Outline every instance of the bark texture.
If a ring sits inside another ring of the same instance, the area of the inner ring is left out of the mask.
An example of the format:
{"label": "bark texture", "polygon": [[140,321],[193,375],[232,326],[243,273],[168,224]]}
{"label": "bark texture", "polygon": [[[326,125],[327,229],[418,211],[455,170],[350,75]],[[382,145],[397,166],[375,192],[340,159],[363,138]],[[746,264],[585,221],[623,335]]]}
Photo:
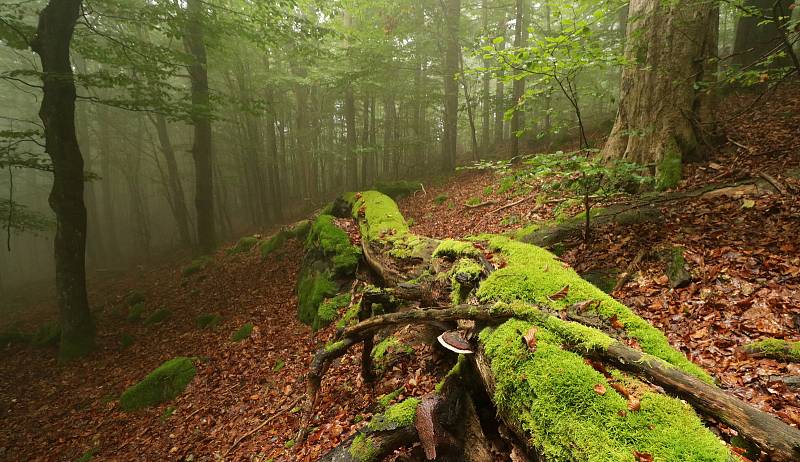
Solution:
{"label": "bark texture", "polygon": [[57,295],[61,333],[59,356],[62,361],[70,360],[84,355],[94,347],[95,328],[89,308],[86,289],[85,266],[87,215],[84,199],[84,162],[77,140],[75,125],[75,109],[76,91],[70,58],[70,45],[81,4],[81,0],[51,0],[40,13],[37,32],[30,48],[40,56],[42,66],[43,98],[39,114],[44,126],[46,150],[53,164],[53,183],[49,199],[49,203],[56,216],[57,225],[54,246]]}
{"label": "bark texture", "polygon": [[442,170],[447,171],[453,171],[456,165],[458,118],[458,82],[455,78],[459,68],[460,47],[459,42],[459,26],[461,11],[460,0],[443,0],[445,23],[445,39],[446,43],[443,64],[444,96],[444,128],[442,150]]}
{"label": "bark texture", "polygon": [[623,70],[617,118],[601,155],[607,159],[621,159],[646,165],[654,163],[658,187],[664,189],[674,186],[680,179],[682,161],[702,158],[704,154],[704,143],[713,131],[712,111],[713,101],[713,87],[709,86],[712,76],[708,58],[716,54],[718,11],[711,3],[682,0],[667,3],[649,0],[633,0],[630,5],[625,54],[630,64]]}

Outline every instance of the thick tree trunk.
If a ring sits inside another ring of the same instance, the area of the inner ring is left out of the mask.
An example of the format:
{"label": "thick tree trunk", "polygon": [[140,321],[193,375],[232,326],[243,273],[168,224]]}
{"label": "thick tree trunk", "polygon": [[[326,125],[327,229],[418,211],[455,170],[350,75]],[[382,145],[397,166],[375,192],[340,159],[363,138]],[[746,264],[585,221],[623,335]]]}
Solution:
{"label": "thick tree trunk", "polygon": [[198,0],[187,0],[187,9],[188,19],[185,40],[186,48],[193,58],[189,68],[192,107],[191,118],[194,129],[194,138],[192,152],[195,168],[195,203],[197,220],[198,251],[205,253],[211,252],[216,247],[216,234],[214,214],[213,174],[212,151],[212,136],[206,50],[204,39],[204,19],[206,6]]}
{"label": "thick tree trunk", "polygon": [[56,234],[54,244],[57,296],[61,334],[59,356],[61,360],[66,361],[85,355],[94,347],[95,328],[90,311],[86,289],[85,261],[87,218],[84,202],[84,163],[77,139],[75,127],[75,107],[76,91],[70,59],[70,45],[81,4],[81,0],[51,0],[39,15],[37,33],[31,47],[40,57],[42,66],[43,98],[39,114],[44,126],[46,150],[53,164],[53,184],[48,201],[56,216]]}
{"label": "thick tree trunk", "polygon": [[461,11],[460,0],[443,0],[445,27],[445,52],[442,66],[444,86],[444,106],[442,152],[442,170],[446,172],[454,171],[456,165],[458,120],[458,82],[455,77],[458,72],[460,51],[459,36],[459,27]]}
{"label": "thick tree trunk", "polygon": [[165,117],[161,114],[149,117],[156,129],[160,149],[165,161],[167,173],[167,188],[170,208],[177,225],[181,245],[188,247],[192,244],[192,239],[191,224],[182,183],[174,150],[169,135],[167,123]]}
{"label": "thick tree trunk", "polygon": [[708,60],[716,53],[718,10],[710,3],[682,0],[670,4],[648,0],[635,0],[630,3],[630,19],[628,23],[625,56],[631,65],[623,69],[617,118],[602,153],[605,159],[622,159],[646,165],[654,165],[658,188],[665,189],[675,186],[680,179],[682,161],[701,158],[704,154],[704,142],[714,130],[713,121],[707,120],[713,100],[713,74],[709,73]]}

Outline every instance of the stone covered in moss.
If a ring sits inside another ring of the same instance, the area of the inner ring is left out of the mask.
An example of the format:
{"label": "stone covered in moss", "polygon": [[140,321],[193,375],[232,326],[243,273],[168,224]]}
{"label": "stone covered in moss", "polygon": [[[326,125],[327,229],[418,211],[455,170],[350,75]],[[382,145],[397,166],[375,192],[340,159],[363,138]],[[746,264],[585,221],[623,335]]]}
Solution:
{"label": "stone covered in moss", "polygon": [[[550,253],[542,248],[512,240],[507,237],[494,235],[480,237],[487,240],[490,248],[498,254],[494,259],[504,259],[507,265],[492,273],[480,286],[476,294],[479,300],[485,303],[496,301],[511,302],[517,300],[530,303],[539,303],[556,310],[560,310],[574,304],[586,301],[597,302],[596,312],[605,319],[616,316],[617,321],[623,325],[627,334],[638,341],[643,351],[658,357],[707,382],[712,383],[711,377],[698,366],[692,363],[681,353],[671,347],[665,335],[633,312],[627,307],[581,278],[576,272],[559,261]],[[568,287],[565,297],[554,300],[549,297]]]}
{"label": "stone covered in moss", "polygon": [[124,391],[120,398],[120,405],[123,410],[129,411],[148,407],[174,399],[182,392],[195,376],[196,370],[190,358],[182,357],[177,357],[167,361],[146,376],[143,380]]}
{"label": "stone covered in moss", "polygon": [[251,236],[245,236],[240,239],[232,248],[228,250],[228,255],[233,255],[240,254],[248,252],[259,242],[258,238]]}
{"label": "stone covered in moss", "polygon": [[690,283],[692,279],[691,273],[687,269],[687,263],[684,256],[684,252],[682,248],[677,246],[669,249],[667,257],[666,272],[669,282],[669,286],[672,288],[684,287]]}
{"label": "stone covered in moss", "polygon": [[749,344],[744,347],[745,351],[756,356],[764,357],[774,359],[779,361],[796,362],[800,362],[800,342],[796,341],[789,341],[771,338],[767,338]]}
{"label": "stone covered in moss", "polygon": [[333,273],[337,276],[348,276],[355,273],[361,254],[361,249],[351,244],[348,234],[337,226],[334,221],[334,217],[330,215],[320,215],[312,224],[306,239],[306,251],[312,251],[319,250],[322,255],[331,259],[333,266]]}
{"label": "stone covered in moss", "polygon": [[260,243],[259,247],[262,258],[266,258],[277,250],[281,248],[289,237],[289,233],[283,230],[282,230]]}
{"label": "stone covered in moss", "polygon": [[301,274],[298,280],[297,290],[298,304],[298,319],[302,322],[308,325],[313,326],[318,315],[318,308],[325,298],[330,297],[336,294],[338,290],[338,286],[332,279],[331,275],[326,271],[318,272],[313,269],[305,269]]}
{"label": "stone covered in moss", "polygon": [[235,342],[239,342],[248,338],[251,336],[254,326],[252,323],[247,323],[243,325],[236,331],[231,335],[231,340]]}
{"label": "stone covered in moss", "polygon": [[[628,409],[627,399],[615,391],[602,374],[586,364],[582,356],[561,348],[571,340],[551,327],[559,327],[569,334],[571,324],[551,316],[553,325],[539,326],[536,332],[537,345],[532,354],[520,339],[535,324],[514,318],[495,329],[487,328],[479,334],[496,381],[494,401],[500,410],[513,418],[530,436],[530,443],[547,461],[635,461],[634,451],[653,455],[653,460],[674,461],[728,461],[731,455],[723,442],[703,426],[691,407],[679,400],[648,391],[639,396],[641,407],[635,412]],[[598,332],[596,342],[602,345],[613,340]],[[606,390],[600,394],[595,387]]]}

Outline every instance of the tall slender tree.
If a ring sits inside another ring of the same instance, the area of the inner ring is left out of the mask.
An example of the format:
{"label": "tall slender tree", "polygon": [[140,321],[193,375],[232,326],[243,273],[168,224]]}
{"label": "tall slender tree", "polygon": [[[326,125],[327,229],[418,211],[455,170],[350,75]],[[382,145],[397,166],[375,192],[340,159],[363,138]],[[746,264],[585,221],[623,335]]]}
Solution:
{"label": "tall slender tree", "polygon": [[442,170],[447,171],[453,171],[456,165],[458,120],[458,82],[455,77],[459,70],[460,49],[459,36],[459,27],[461,12],[460,0],[443,0],[445,31],[445,50],[442,68],[444,84],[444,107],[442,153]]}

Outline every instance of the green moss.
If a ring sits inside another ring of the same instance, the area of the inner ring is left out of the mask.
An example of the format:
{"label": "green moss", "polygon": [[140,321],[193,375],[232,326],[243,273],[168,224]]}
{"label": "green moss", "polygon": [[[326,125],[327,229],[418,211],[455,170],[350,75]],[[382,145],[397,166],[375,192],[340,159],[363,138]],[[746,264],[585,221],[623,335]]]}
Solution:
{"label": "green moss", "polygon": [[337,329],[345,329],[350,326],[355,324],[358,320],[358,314],[360,310],[360,302],[349,308],[339,320],[336,325]]}
{"label": "green moss", "polygon": [[149,325],[159,323],[171,317],[173,312],[165,308],[160,308],[145,319],[144,324]]}
{"label": "green moss", "polygon": [[353,459],[359,462],[368,462],[372,461],[377,457],[378,451],[370,437],[360,432],[354,439],[350,446],[349,452]]}
{"label": "green moss", "polygon": [[674,138],[670,138],[664,149],[663,157],[656,167],[656,189],[663,190],[674,188],[680,182],[682,174],[682,157],[680,148]]}
{"label": "green moss", "polygon": [[83,453],[77,460],[76,458],[76,462],[89,462],[94,456],[97,452],[99,448],[92,448]]}
{"label": "green moss", "polygon": [[120,350],[124,350],[132,346],[135,341],[135,339],[131,334],[127,333],[123,333],[120,338]]}
{"label": "green moss", "polygon": [[308,233],[305,246],[308,252],[318,248],[324,256],[331,258],[334,275],[341,277],[354,274],[361,256],[361,249],[351,244],[348,234],[337,226],[334,221],[334,217],[330,215],[320,215],[314,221]]}
{"label": "green moss", "polygon": [[530,223],[522,227],[509,233],[511,237],[517,240],[521,240],[527,236],[537,231],[541,228],[541,225],[537,223]]}
{"label": "green moss", "polygon": [[481,203],[481,202],[480,198],[474,197],[470,197],[465,203],[466,205],[471,206],[475,206]]}
{"label": "green moss", "polygon": [[289,449],[291,449],[295,444],[295,440],[293,439],[288,439],[284,444],[284,448]]}
{"label": "green moss", "polygon": [[128,306],[132,306],[144,303],[145,297],[141,292],[133,291],[128,294],[126,298],[126,302]]}
{"label": "green moss", "polygon": [[436,205],[441,205],[445,203],[448,199],[449,198],[448,196],[444,194],[439,194],[441,195],[437,195],[434,199],[434,203],[438,204]]}
{"label": "green moss", "polygon": [[282,247],[286,241],[288,237],[288,233],[282,230],[277,233],[266,240],[262,241],[260,245],[259,245],[262,258],[266,258],[274,252]]}
{"label": "green moss", "polygon": [[142,319],[145,307],[144,302],[140,302],[129,307],[127,317],[127,321],[133,323],[139,322]]}
{"label": "green moss", "polygon": [[164,421],[168,420],[174,413],[176,409],[172,406],[167,406],[164,410],[161,416],[161,420]]}
{"label": "green moss", "polygon": [[459,258],[449,272],[451,285],[451,299],[454,304],[459,304],[464,302],[471,288],[467,287],[462,287],[462,285],[458,280],[458,276],[465,277],[469,280],[477,281],[483,272],[483,266],[474,260],[469,258]]}
{"label": "green moss", "polygon": [[202,313],[195,318],[195,323],[199,329],[211,328],[215,327],[222,322],[223,318],[220,314],[216,313]]}
{"label": "green moss", "polygon": [[354,200],[352,210],[354,218],[359,219],[363,213],[361,221],[361,230],[362,238],[372,241],[394,237],[400,237],[408,234],[409,230],[407,225],[395,202],[389,197],[377,191],[364,191]]}
{"label": "green moss", "polygon": [[777,339],[769,338],[750,343],[745,346],[746,350],[759,354],[765,357],[775,359],[781,361],[800,362],[800,342],[796,342]]}
{"label": "green moss", "polygon": [[178,396],[191,381],[196,374],[196,370],[191,359],[184,357],[177,357],[167,361],[146,376],[143,380],[124,391],[120,398],[120,405],[123,410],[129,411],[148,407],[171,400]]}
{"label": "green moss", "polygon": [[245,236],[240,239],[235,246],[228,250],[228,255],[234,255],[249,252],[259,241],[257,237],[251,236]]}
{"label": "green moss", "polygon": [[341,340],[333,342],[330,342],[325,345],[324,350],[329,353],[344,348],[345,344],[344,341]]}
{"label": "green moss", "polygon": [[351,300],[350,294],[341,294],[334,297],[326,299],[323,303],[320,304],[312,328],[316,330],[326,327],[337,318],[339,309],[348,306]]}
{"label": "green moss", "polygon": [[213,258],[209,256],[203,256],[194,260],[182,269],[182,276],[187,277],[197,273],[203,270],[209,266],[213,262]]}
{"label": "green moss", "polygon": [[231,340],[235,342],[239,342],[246,339],[250,337],[252,333],[254,327],[252,323],[247,323],[243,325],[236,331],[231,335]]}
{"label": "green moss", "polygon": [[318,308],[325,298],[330,297],[336,294],[338,290],[337,285],[333,282],[329,273],[325,272],[317,272],[313,270],[304,270],[299,277],[297,289],[298,305],[298,319],[305,324],[312,326],[314,325],[318,314]]}
{"label": "green moss", "polygon": [[279,372],[283,369],[285,365],[285,361],[283,359],[279,358],[273,367],[273,372]]}
{"label": "green moss", "polygon": [[434,389],[437,394],[441,393],[443,387],[446,381],[452,377],[456,376],[460,376],[463,370],[465,361],[466,361],[465,355],[459,353],[458,359],[456,363],[448,372],[437,384]]}
{"label": "green moss", "polygon": [[393,430],[405,426],[413,425],[416,415],[416,409],[420,403],[420,399],[411,397],[406,399],[401,402],[388,407],[383,414],[373,417],[367,427],[368,431],[384,431]]}
{"label": "green moss", "polygon": [[[549,316],[553,323],[540,325],[536,333],[537,345],[535,352],[530,352],[520,338],[535,324],[514,318],[495,329],[485,329],[479,334],[496,380],[494,400],[500,410],[509,415],[531,436],[530,442],[548,461],[634,461],[633,450],[651,454],[655,460],[674,461],[727,461],[730,455],[724,443],[703,426],[700,420],[689,406],[676,399],[648,391],[640,397],[641,409],[635,412],[628,411],[626,399],[611,388],[605,377],[587,364],[581,355],[562,349],[562,344],[570,341],[569,337],[585,338],[577,329],[593,330]],[[606,343],[612,340],[598,333],[595,342]],[[596,385],[601,385],[607,390],[602,395],[594,390]]]}
{"label": "green moss", "polygon": [[385,409],[396,399],[401,395],[404,390],[404,387],[400,387],[390,393],[383,395],[377,399],[377,403],[381,409]]}
{"label": "green moss", "polygon": [[[480,237],[487,240],[492,250],[501,254],[506,260],[507,265],[492,273],[480,286],[476,294],[479,300],[485,303],[496,301],[537,303],[559,310],[576,303],[589,300],[600,302],[597,311],[604,318],[615,316],[619,322],[623,324],[627,334],[638,341],[643,351],[662,359],[711,384],[712,378],[698,366],[688,361],[684,355],[671,347],[663,333],[635,314],[630,309],[581,278],[574,270],[565,266],[550,253],[542,248],[512,240],[507,237],[493,235]],[[563,299],[552,301],[549,296],[561,291],[565,286],[569,286],[567,294]]]}
{"label": "green moss", "polygon": [[58,323],[54,322],[48,322],[38,328],[31,338],[31,343],[35,346],[43,347],[57,345],[61,336],[61,329]]}
{"label": "green moss", "polygon": [[446,239],[441,241],[433,254],[434,257],[446,257],[454,260],[460,257],[478,257],[482,255],[482,252],[471,242],[460,241],[451,239]]}
{"label": "green moss", "polygon": [[378,344],[373,347],[371,354],[377,368],[381,369],[385,366],[389,359],[389,356],[393,353],[412,353],[413,349],[409,346],[401,342],[393,336],[389,336],[380,341]]}
{"label": "green moss", "polygon": [[304,239],[307,235],[311,228],[311,222],[308,220],[301,220],[294,224],[294,226],[288,231],[291,237],[298,239]]}

